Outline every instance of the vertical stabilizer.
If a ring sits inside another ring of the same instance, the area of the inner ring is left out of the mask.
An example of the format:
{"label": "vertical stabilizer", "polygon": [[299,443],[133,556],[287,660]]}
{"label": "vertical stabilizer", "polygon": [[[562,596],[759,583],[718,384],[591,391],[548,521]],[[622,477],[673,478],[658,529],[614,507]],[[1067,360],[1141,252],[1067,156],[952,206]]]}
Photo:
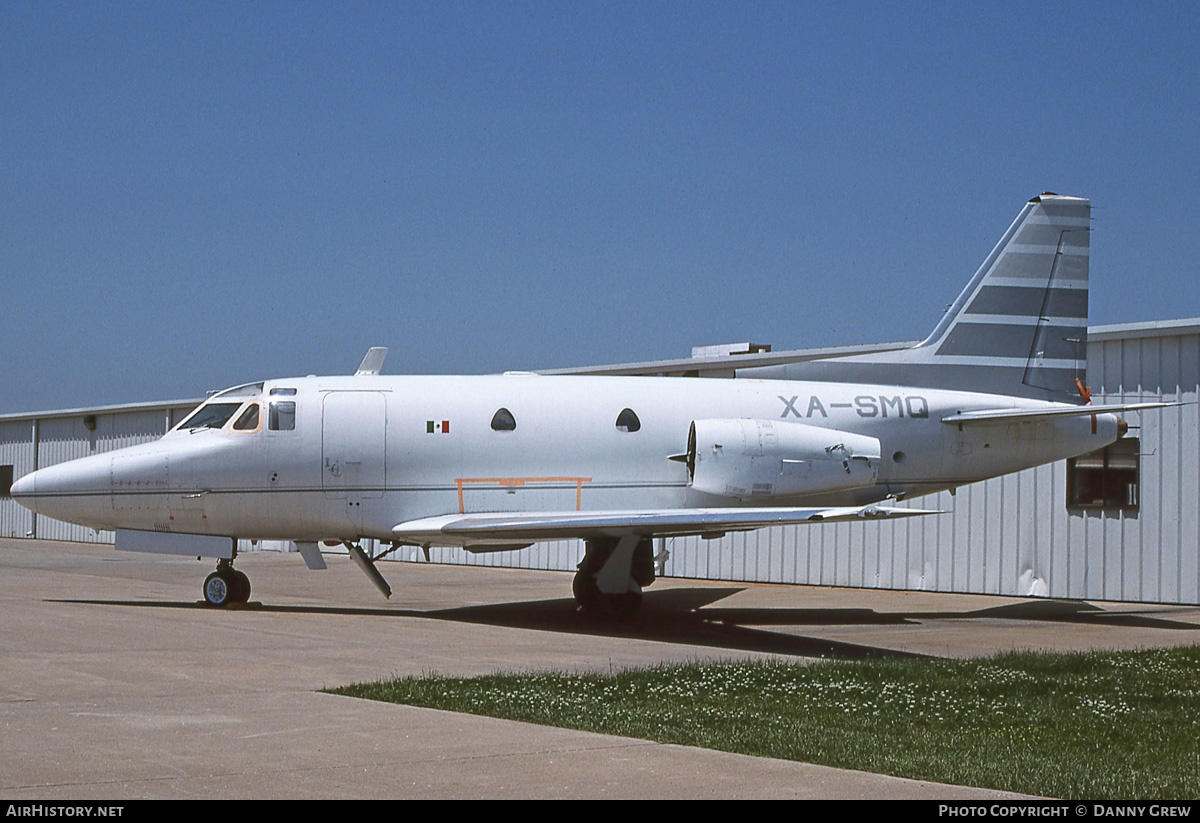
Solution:
{"label": "vertical stabilizer", "polygon": [[1086,199],[1046,193],[1029,201],[927,339],[912,349],[740,371],[738,375],[918,386],[994,393],[1065,402],[1082,402],[1079,386],[1086,386],[1086,339],[1088,316],[1088,273],[1090,202]]}

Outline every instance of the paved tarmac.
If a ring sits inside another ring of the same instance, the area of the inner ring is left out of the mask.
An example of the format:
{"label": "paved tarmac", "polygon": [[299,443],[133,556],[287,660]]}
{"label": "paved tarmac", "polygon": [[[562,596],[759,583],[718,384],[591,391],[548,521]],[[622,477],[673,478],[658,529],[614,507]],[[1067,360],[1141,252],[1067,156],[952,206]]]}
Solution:
{"label": "paved tarmac", "polygon": [[331,557],[328,571],[310,572],[297,555],[246,553],[237,561],[255,586],[249,605],[231,610],[210,610],[198,602],[209,561],[118,553],[106,546],[0,538],[0,795],[13,799],[261,798],[992,798],[1002,793],[351,699],[317,692],[324,687],[400,674],[475,674],[532,669],[609,670],[675,661],[774,657],[858,659],[870,655],[972,656],[1010,649],[1076,650],[1156,647],[1200,643],[1200,608],[1028,600],[992,597],[671,580],[655,583],[637,620],[615,628],[575,612],[568,574],[417,564],[385,564],[395,595],[386,602],[346,557]]}

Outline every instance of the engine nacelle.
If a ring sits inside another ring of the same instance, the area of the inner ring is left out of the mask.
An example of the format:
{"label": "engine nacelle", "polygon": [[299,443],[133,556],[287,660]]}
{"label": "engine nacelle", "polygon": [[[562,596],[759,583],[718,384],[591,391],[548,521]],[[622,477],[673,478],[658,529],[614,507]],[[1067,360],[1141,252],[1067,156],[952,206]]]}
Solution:
{"label": "engine nacelle", "polygon": [[710,419],[692,421],[688,442],[687,462],[692,488],[700,492],[739,499],[792,496],[869,486],[876,482],[881,451],[879,439],[845,431],[789,422],[749,419]]}

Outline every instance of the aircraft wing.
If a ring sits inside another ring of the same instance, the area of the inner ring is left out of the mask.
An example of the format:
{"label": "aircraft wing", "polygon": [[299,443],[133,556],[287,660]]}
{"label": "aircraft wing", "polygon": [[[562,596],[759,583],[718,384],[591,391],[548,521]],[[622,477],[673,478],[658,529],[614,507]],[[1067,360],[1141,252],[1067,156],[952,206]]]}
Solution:
{"label": "aircraft wing", "polygon": [[906,517],[942,513],[935,510],[892,507],[873,504],[865,506],[793,508],[727,508],[630,511],[582,511],[514,513],[473,513],[445,515],[402,522],[391,530],[397,542],[415,545],[461,546],[479,551],[512,549],[543,540],[598,537],[716,535],[731,531],[745,531],[769,526]]}
{"label": "aircraft wing", "polygon": [[942,418],[942,422],[952,424],[961,424],[1042,419],[1052,417],[1090,415],[1134,411],[1183,405],[1179,402],[1155,401],[1125,404],[1069,406],[1043,409],[990,409],[962,412]]}

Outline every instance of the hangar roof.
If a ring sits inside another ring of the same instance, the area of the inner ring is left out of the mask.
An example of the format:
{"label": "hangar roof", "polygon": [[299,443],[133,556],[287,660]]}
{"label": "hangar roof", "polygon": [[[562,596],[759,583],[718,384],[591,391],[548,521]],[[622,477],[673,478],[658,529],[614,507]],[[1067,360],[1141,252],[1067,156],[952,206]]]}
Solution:
{"label": "hangar roof", "polygon": [[1104,341],[1129,338],[1159,337],[1200,333],[1200,317],[1183,319],[1091,326],[1088,330],[1088,340]]}
{"label": "hangar roof", "polygon": [[134,403],[55,410],[0,414],[0,422],[16,420],[47,419],[99,414],[162,410],[187,407],[193,408],[203,402],[201,399],[184,399],[180,400],[139,402]]}

